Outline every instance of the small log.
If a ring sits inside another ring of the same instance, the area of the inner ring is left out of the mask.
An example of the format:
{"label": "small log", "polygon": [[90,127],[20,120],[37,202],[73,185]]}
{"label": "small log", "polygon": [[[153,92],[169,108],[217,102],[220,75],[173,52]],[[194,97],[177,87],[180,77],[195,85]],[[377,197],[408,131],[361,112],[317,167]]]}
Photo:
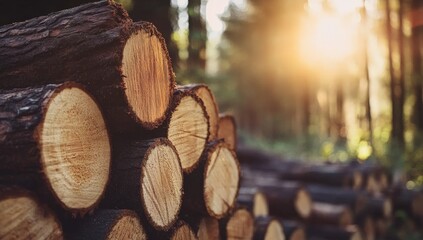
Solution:
{"label": "small log", "polygon": [[236,151],[237,147],[237,131],[235,117],[229,114],[220,114],[219,117],[218,138],[219,139],[224,139],[225,142],[228,143],[231,150]]}
{"label": "small log", "polygon": [[184,211],[196,215],[208,215],[220,219],[229,211],[234,207],[239,187],[240,173],[239,164],[235,155],[224,142],[218,141],[209,144],[202,155],[199,166],[191,173],[187,175],[184,180],[184,186],[185,196],[183,204]]}
{"label": "small log", "polygon": [[0,186],[0,239],[63,239],[63,235],[61,226],[51,210],[42,204],[29,192],[21,188]]}
{"label": "small log", "polygon": [[279,221],[273,218],[269,217],[259,217],[255,218],[255,226],[253,238],[255,240],[285,240],[285,236],[283,230],[283,228]]}
{"label": "small log", "polygon": [[269,215],[267,199],[265,195],[256,188],[240,188],[237,200],[238,205],[245,208],[252,213],[254,217],[265,217]]}
{"label": "small log", "polygon": [[349,207],[345,205],[341,205],[329,204],[325,203],[313,202],[311,214],[308,220],[309,223],[319,225],[319,224],[336,226],[341,227],[345,227],[349,225],[353,224],[354,217],[352,212]]}
{"label": "small log", "polygon": [[0,127],[0,183],[23,185],[31,189],[35,189],[56,207],[63,209],[75,215],[83,215],[96,207],[104,194],[109,175],[111,152],[108,132],[101,112],[96,102],[80,85],[73,83],[66,83],[57,85],[48,85],[40,87],[8,90],[0,90],[0,114],[1,118]]}
{"label": "small log", "polygon": [[167,231],[177,220],[181,205],[182,199],[183,174],[179,159],[175,149],[169,140],[162,138],[140,141],[135,141],[120,145],[116,149],[111,179],[104,202],[104,206],[111,208],[126,208],[134,210],[142,217],[143,222],[148,221],[156,230]]}
{"label": "small log", "polygon": [[364,239],[358,230],[354,228],[339,228],[331,226],[311,225],[307,225],[306,228],[307,239],[317,239],[322,240],[320,239],[333,240],[359,240]]}
{"label": "small log", "polygon": [[193,231],[189,225],[182,221],[178,221],[174,229],[171,234],[169,239],[172,240],[196,240],[198,239],[196,235]]}
{"label": "small log", "polygon": [[215,98],[212,92],[207,85],[203,84],[187,84],[189,85],[178,86],[177,89],[184,91],[190,91],[194,92],[197,97],[201,99],[204,104],[207,113],[209,117],[209,124],[210,122],[209,129],[210,134],[208,140],[209,141],[217,140],[216,139],[218,134],[219,120],[219,115],[218,106],[216,102]]}
{"label": "small log", "polygon": [[311,215],[312,201],[306,188],[301,184],[297,182],[280,181],[276,179],[256,178],[252,179],[244,179],[241,183],[241,187],[257,187],[266,197],[270,214],[275,216],[287,218],[293,218],[306,219]]}
{"label": "small log", "polygon": [[182,168],[185,173],[189,173],[197,167],[201,155],[206,145],[209,134],[209,118],[207,114],[206,109],[201,99],[197,97],[193,91],[187,91],[175,90],[173,99],[168,118],[168,123],[164,126],[167,138],[172,142],[176,149],[181,161]]}
{"label": "small log", "polygon": [[109,0],[105,0],[76,7],[29,20],[0,27],[0,88],[7,89],[27,87],[51,83],[61,83],[67,81],[74,81],[84,84],[99,102],[104,109],[105,117],[113,132],[119,133],[124,132],[128,134],[142,126],[147,129],[153,129],[159,126],[165,119],[165,114],[170,102],[175,83],[174,75],[164,40],[152,24],[143,22],[133,23],[121,5]]}
{"label": "small log", "polygon": [[283,220],[279,220],[279,221],[282,225],[283,226],[284,234],[287,240],[304,240],[306,239],[306,235],[304,227],[300,224],[296,222],[292,221]]}
{"label": "small log", "polygon": [[313,201],[334,204],[339,204],[346,205],[350,207],[354,214],[360,214],[365,210],[366,204],[368,200],[367,196],[363,193],[349,189],[345,189],[329,187],[325,186],[313,185],[308,185],[307,188]]}
{"label": "small log", "polygon": [[248,239],[253,239],[254,229],[254,219],[251,213],[245,209],[241,208],[238,208],[230,215],[220,220],[220,228],[221,238],[229,240]]}
{"label": "small log", "polygon": [[75,221],[69,229],[66,229],[66,238],[71,240],[76,239],[80,240],[101,239],[140,239],[144,240],[147,239],[147,235],[141,224],[137,214],[133,211],[121,209],[117,210],[105,210],[103,209],[96,212],[96,213],[81,220]]}

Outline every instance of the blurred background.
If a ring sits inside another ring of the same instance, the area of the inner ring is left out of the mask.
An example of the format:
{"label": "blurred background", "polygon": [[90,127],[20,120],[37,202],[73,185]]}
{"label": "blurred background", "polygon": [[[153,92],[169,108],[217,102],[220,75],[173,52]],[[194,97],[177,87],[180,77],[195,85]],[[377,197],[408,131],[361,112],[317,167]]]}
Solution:
{"label": "blurred background", "polygon": [[[423,1],[418,0],[198,0],[117,0],[127,9],[134,20],[145,20],[155,24],[166,40],[179,84],[195,82],[207,83],[215,94],[221,112],[228,111],[236,116],[240,143],[255,146],[291,159],[301,159],[307,161],[346,161],[353,158],[362,161],[377,161],[397,172],[397,177],[406,183],[409,190],[423,185],[423,90],[422,59],[423,31]],[[0,3],[0,25],[20,21],[89,2],[85,0],[40,0],[36,1],[24,0],[2,1]]]}

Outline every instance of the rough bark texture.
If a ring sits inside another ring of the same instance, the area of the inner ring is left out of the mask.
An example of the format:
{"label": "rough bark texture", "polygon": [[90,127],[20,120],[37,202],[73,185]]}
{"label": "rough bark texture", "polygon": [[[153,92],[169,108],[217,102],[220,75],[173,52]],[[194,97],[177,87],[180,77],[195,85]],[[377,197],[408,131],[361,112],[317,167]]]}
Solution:
{"label": "rough bark texture", "polygon": [[73,214],[84,214],[97,206],[101,197],[91,206],[85,209],[76,209],[70,208],[64,204],[54,191],[46,173],[41,158],[41,149],[42,143],[39,136],[47,109],[50,102],[57,93],[67,88],[81,88],[78,84],[72,83],[65,83],[63,84],[51,84],[40,87],[33,87],[21,89],[5,90],[0,90],[0,183],[5,184],[15,184],[22,185],[30,189],[36,189],[47,201],[52,202],[55,207],[59,207]]}
{"label": "rough bark texture", "polygon": [[88,240],[91,239],[111,239],[114,228],[122,218],[126,217],[132,220],[127,226],[123,225],[121,229],[117,229],[120,237],[124,238],[125,237],[131,239],[147,239],[145,233],[143,229],[136,213],[132,211],[124,209],[114,210],[110,210],[98,210],[95,214],[88,216],[81,220],[75,221],[70,223],[69,226],[65,226],[65,237],[68,239]]}
{"label": "rough bark texture", "polygon": [[[108,208],[131,209],[137,212],[141,218],[142,222],[147,222],[154,228],[161,231],[166,231],[170,229],[177,220],[179,209],[177,212],[173,220],[166,226],[158,226],[154,221],[151,213],[148,212],[143,194],[142,193],[142,180],[149,176],[144,176],[143,173],[147,159],[154,148],[162,144],[169,146],[176,152],[176,151],[170,141],[164,138],[158,138],[149,140],[126,142],[127,143],[122,142],[117,146],[115,147],[114,160],[112,168],[111,180],[108,186],[103,205]],[[152,175],[152,177],[161,177],[159,176],[155,176],[154,173],[146,173]],[[149,231],[148,226],[146,226],[146,230]],[[180,171],[182,175],[182,169],[180,168]],[[154,189],[147,189],[149,190],[154,191]],[[169,171],[169,169],[163,169]],[[182,198],[182,192],[180,197]]]}
{"label": "rough bark texture", "polygon": [[[54,13],[23,22],[7,25],[0,28],[0,88],[11,88],[33,86],[49,83],[58,83],[66,81],[74,81],[83,83],[96,98],[104,109],[106,119],[116,132],[126,132],[137,127],[137,123],[149,129],[155,128],[163,122],[165,115],[154,122],[143,122],[139,119],[128,105],[128,101],[124,91],[125,86],[122,66],[123,50],[126,42],[131,35],[142,30],[163,40],[153,25],[148,23],[133,24],[126,12],[119,4],[109,0],[88,4]],[[169,62],[169,84],[172,92],[175,82],[169,58],[166,56]],[[163,50],[167,55],[167,51],[163,42]]]}

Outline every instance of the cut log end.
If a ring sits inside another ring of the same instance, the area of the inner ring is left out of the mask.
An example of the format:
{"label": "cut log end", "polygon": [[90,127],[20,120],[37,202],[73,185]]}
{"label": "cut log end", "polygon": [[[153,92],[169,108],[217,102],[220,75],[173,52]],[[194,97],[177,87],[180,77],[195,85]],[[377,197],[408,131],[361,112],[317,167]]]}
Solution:
{"label": "cut log end", "polygon": [[182,198],[183,174],[178,156],[172,144],[167,139],[158,139],[149,149],[145,157],[142,170],[141,187],[142,191],[141,195],[143,200],[145,211],[151,223],[155,228],[163,230],[168,230],[177,219],[181,206]]}
{"label": "cut log end", "polygon": [[124,82],[125,92],[128,102],[140,123],[149,130],[157,127],[162,123],[165,118],[165,113],[169,105],[174,86],[173,74],[170,63],[169,57],[162,38],[151,24],[146,23],[137,25],[139,26],[126,42],[123,52],[122,69],[122,73],[126,78]]}
{"label": "cut log end", "polygon": [[230,149],[235,150],[236,150],[236,144],[237,146],[236,137],[237,136],[235,119],[232,115],[226,114],[221,114],[219,119],[218,136],[219,139],[224,139],[227,144],[229,144]]}
{"label": "cut log end", "polygon": [[126,215],[121,217],[118,221],[116,221],[114,225],[111,229],[107,237],[108,240],[119,239],[138,239],[143,240],[147,239],[147,236],[142,227],[137,217],[130,215]]}
{"label": "cut log end", "polygon": [[212,148],[207,161],[205,170],[204,193],[205,203],[207,210],[212,217],[220,218],[229,211],[234,204],[239,187],[240,173],[239,165],[234,153],[227,148],[225,144],[217,144],[216,147]]}
{"label": "cut log end", "polygon": [[289,239],[286,240],[304,240],[306,239],[306,235],[304,229],[302,228],[298,228],[294,230]]}
{"label": "cut log end", "polygon": [[219,231],[219,225],[218,220],[210,217],[206,217],[201,220],[197,234],[199,239],[202,240],[208,240],[219,239],[220,234]]}
{"label": "cut log end", "polygon": [[298,213],[301,217],[305,219],[309,217],[311,213],[312,209],[312,202],[311,198],[309,194],[305,189],[301,188],[300,190],[299,188],[295,201],[295,207]]}
{"label": "cut log end", "polygon": [[196,240],[198,239],[192,229],[186,223],[182,222],[176,227],[176,228],[170,238],[172,240]]}
{"label": "cut log end", "polygon": [[102,196],[109,178],[109,171],[111,158],[111,154],[109,138],[105,123],[102,114],[94,100],[84,91],[79,87],[68,84],[64,84],[54,92],[46,106],[46,110],[42,124],[38,129],[38,136],[40,140],[41,161],[45,177],[59,202],[66,209],[78,212],[83,212],[90,209],[98,203]]}
{"label": "cut log end", "polygon": [[198,97],[202,100],[204,104],[209,117],[210,129],[209,141],[213,140],[217,137],[219,120],[219,115],[216,102],[215,101],[214,97],[211,91],[207,86],[203,85],[202,87],[197,88],[196,93]]}
{"label": "cut log end", "polygon": [[48,210],[39,205],[37,201],[28,194],[23,192],[3,192],[0,201],[0,239],[63,239],[61,227],[52,213]]}
{"label": "cut log end", "polygon": [[[388,198],[384,200],[383,205],[383,213],[385,218],[390,218],[392,215],[392,210],[393,208],[391,199]],[[423,202],[423,199],[421,199],[422,200]]]}
{"label": "cut log end", "polygon": [[208,131],[209,125],[208,117],[205,111],[204,105],[201,102],[201,100],[193,95],[187,94],[181,96],[174,109],[170,118],[170,121],[168,129],[168,137],[175,147],[179,155],[184,172],[190,172],[195,168],[204,149],[209,135]]}
{"label": "cut log end", "polygon": [[285,240],[285,236],[283,232],[283,229],[280,223],[276,220],[272,220],[269,225],[266,232],[264,239],[265,240]]}
{"label": "cut log end", "polygon": [[254,200],[253,215],[256,217],[263,216],[268,216],[269,214],[267,201],[266,197],[263,193],[259,192],[257,192],[254,196]]}
{"label": "cut log end", "polygon": [[247,210],[243,209],[239,209],[235,211],[235,212],[230,218],[226,226],[226,236],[228,240],[248,239],[252,239],[253,238],[254,230],[254,219],[250,213]]}

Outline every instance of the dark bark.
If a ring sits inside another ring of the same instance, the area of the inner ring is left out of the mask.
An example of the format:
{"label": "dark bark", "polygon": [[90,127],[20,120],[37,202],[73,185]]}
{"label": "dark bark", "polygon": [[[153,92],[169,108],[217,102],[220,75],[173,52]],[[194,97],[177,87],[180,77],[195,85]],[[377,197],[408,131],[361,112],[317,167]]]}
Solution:
{"label": "dark bark", "polygon": [[290,240],[304,240],[306,239],[305,230],[303,226],[299,223],[294,221],[284,220],[279,220],[281,223],[282,224],[285,236],[285,239]]}
{"label": "dark bark", "polygon": [[[237,205],[246,209],[252,213],[254,217],[264,217],[269,215],[268,210],[268,208],[267,199],[263,193],[258,190],[258,188],[252,187],[246,187],[248,188],[243,187],[245,188],[240,188],[239,193],[237,199]],[[256,202],[259,196],[263,201],[257,202]]]}
{"label": "dark bark", "polygon": [[357,238],[353,238],[354,235],[359,234],[361,234],[355,231],[350,231],[340,228],[328,226],[323,226],[307,225],[306,228],[306,232],[307,236],[311,236],[307,238],[310,239],[327,239],[348,240],[352,240]]}
{"label": "dark bark", "polygon": [[339,205],[322,203],[318,203],[314,202],[313,205],[310,217],[307,222],[311,224],[322,225],[329,225],[341,227],[345,227],[353,223],[353,216],[352,212],[348,206],[344,205]]}
{"label": "dark bark", "polygon": [[399,210],[403,211],[412,217],[423,216],[423,193],[419,191],[411,190],[409,190],[404,187],[395,187],[391,189],[390,196],[391,196],[394,210],[394,212]]}
{"label": "dark bark", "polygon": [[[113,126],[112,130],[118,132],[126,132],[139,128],[138,123],[148,129],[157,128],[163,121],[165,116],[152,123],[142,121],[136,116],[128,102],[125,92],[125,77],[122,73],[122,67],[123,49],[129,37],[141,30],[158,37],[162,42],[163,51],[167,56],[167,51],[161,36],[153,25],[149,23],[141,23],[133,24],[126,12],[120,5],[108,0],[88,4],[54,13],[22,22],[0,27],[0,87],[9,89],[19,87],[37,86],[43,84],[70,81],[81,82],[92,93],[103,108],[108,125]],[[169,84],[171,88],[169,94],[173,92],[174,78],[169,58],[166,56],[169,63]]]}
{"label": "dark bark", "polygon": [[191,69],[199,68],[198,69],[203,71],[205,70],[206,62],[205,53],[206,49],[207,33],[205,21],[202,18],[200,8],[201,10],[201,0],[188,0],[188,22],[189,26],[188,28],[189,32],[188,39],[189,44],[188,47],[188,63]]}
{"label": "dark bark", "polygon": [[413,72],[414,93],[415,101],[413,107],[413,121],[416,127],[419,131],[423,131],[423,82],[422,61],[422,57],[420,41],[421,37],[421,29],[413,28],[412,31],[412,39],[411,46],[412,50]]}

